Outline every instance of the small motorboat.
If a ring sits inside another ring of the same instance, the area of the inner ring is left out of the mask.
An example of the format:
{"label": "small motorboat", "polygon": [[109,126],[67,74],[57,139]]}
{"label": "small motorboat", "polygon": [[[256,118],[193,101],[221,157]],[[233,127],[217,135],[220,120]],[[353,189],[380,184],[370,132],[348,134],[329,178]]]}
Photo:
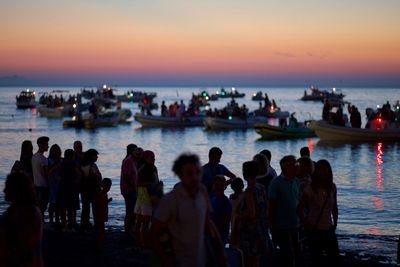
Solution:
{"label": "small motorboat", "polygon": [[260,91],[257,92],[252,95],[252,100],[255,101],[263,101],[264,99],[263,93]]}
{"label": "small motorboat", "polygon": [[237,89],[232,87],[230,92],[228,92],[223,88],[222,87],[220,92],[216,92],[216,96],[217,94],[219,98],[242,98],[246,95],[244,93],[240,93],[236,90]]}
{"label": "small motorboat", "polygon": [[50,118],[61,118],[67,115],[68,113],[66,110],[63,106],[59,107],[56,107],[52,108],[44,106],[40,106],[39,108],[38,106],[38,113],[40,113],[40,116]]}
{"label": "small motorboat", "polygon": [[116,95],[117,99],[122,102],[137,102],[141,103],[148,102],[152,103],[154,98],[158,97],[157,96],[157,93],[153,92],[148,93],[139,91],[129,91],[123,95]]}
{"label": "small motorboat", "polygon": [[144,127],[184,127],[203,126],[203,121],[204,117],[203,115],[193,116],[186,116],[176,117],[156,115],[147,115],[140,113],[136,113],[134,117],[136,121],[138,121]]}
{"label": "small motorboat", "polygon": [[16,104],[17,108],[23,109],[28,108],[35,108],[38,103],[37,104],[36,98],[35,100],[36,95],[35,91],[31,91],[30,89],[26,89],[25,91],[21,91],[19,95],[16,96]]}
{"label": "small motorboat", "polygon": [[213,130],[217,130],[240,129],[244,129],[253,128],[256,123],[267,123],[268,121],[269,120],[265,117],[261,116],[249,116],[246,118],[242,118],[238,117],[228,116],[228,118],[216,117],[206,117],[203,122],[205,126],[209,129]]}
{"label": "small motorboat", "polygon": [[[321,140],[338,141],[346,141],[365,142],[388,141],[400,141],[400,127],[395,127],[383,128],[375,126],[371,128],[358,128],[346,127],[334,125],[322,120],[318,121],[313,121],[310,125],[310,127],[316,134]],[[381,118],[377,118],[378,121]]]}
{"label": "small motorboat", "polygon": [[286,126],[282,127],[278,126],[274,126],[266,123],[258,123],[254,125],[255,131],[259,134],[265,139],[287,139],[304,138],[315,137],[316,135],[312,129],[308,127],[309,123],[299,123],[298,127]]}
{"label": "small motorboat", "polygon": [[85,113],[81,119],[76,116],[73,117],[72,120],[67,120],[63,122],[63,127],[66,128],[81,128],[94,129],[100,127],[113,127],[118,125],[120,118],[120,116],[118,112],[114,111],[110,111],[106,112],[98,113],[96,116],[90,113]]}
{"label": "small motorboat", "polygon": [[334,87],[331,92],[330,92],[326,90],[321,90],[316,87],[312,86],[310,88],[311,92],[309,95],[306,90],[305,92],[304,90],[304,94],[301,100],[306,101],[323,101],[326,99],[330,99],[341,100],[346,96]]}

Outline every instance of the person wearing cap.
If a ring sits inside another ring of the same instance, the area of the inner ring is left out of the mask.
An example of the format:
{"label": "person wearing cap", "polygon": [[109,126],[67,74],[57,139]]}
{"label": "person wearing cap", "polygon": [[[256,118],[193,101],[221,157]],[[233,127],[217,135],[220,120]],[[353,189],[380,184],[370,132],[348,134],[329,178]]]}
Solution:
{"label": "person wearing cap", "polygon": [[46,136],[42,136],[37,139],[38,150],[32,157],[32,167],[33,179],[37,198],[40,210],[41,210],[42,216],[44,221],[44,212],[46,211],[49,200],[49,195],[48,172],[48,161],[44,154],[48,150],[49,146],[48,141],[49,143],[49,138]]}
{"label": "person wearing cap", "polygon": [[203,174],[202,178],[202,182],[206,187],[208,191],[209,195],[212,191],[213,180],[216,175],[223,175],[228,177],[232,179],[236,177],[236,175],[234,174],[227,168],[222,164],[220,164],[220,161],[223,153],[221,149],[217,147],[212,147],[209,151],[209,162],[202,166],[202,170]]}

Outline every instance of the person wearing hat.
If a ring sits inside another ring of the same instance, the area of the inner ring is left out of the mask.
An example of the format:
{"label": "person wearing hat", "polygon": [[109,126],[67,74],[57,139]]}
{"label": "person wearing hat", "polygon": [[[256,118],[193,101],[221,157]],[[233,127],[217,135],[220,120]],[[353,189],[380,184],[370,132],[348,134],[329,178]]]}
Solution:
{"label": "person wearing hat", "polygon": [[44,221],[44,212],[46,211],[49,200],[49,196],[48,173],[48,161],[44,154],[48,150],[49,146],[48,141],[49,143],[49,137],[45,136],[42,136],[37,139],[38,150],[32,157],[32,167],[33,179],[37,198],[40,210],[41,210],[42,216]]}

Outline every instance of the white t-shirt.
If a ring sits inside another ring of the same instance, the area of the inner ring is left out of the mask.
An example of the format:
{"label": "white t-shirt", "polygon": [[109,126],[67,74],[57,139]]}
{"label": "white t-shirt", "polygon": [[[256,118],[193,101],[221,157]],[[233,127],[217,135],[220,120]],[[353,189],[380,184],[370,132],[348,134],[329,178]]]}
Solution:
{"label": "white t-shirt", "polygon": [[205,187],[202,185],[199,191],[194,198],[191,198],[181,184],[178,184],[173,190],[164,196],[156,210],[154,217],[160,221],[166,223],[171,234],[174,251],[177,260],[180,266],[204,267],[206,258],[205,241],[204,237],[205,233],[205,220],[208,207],[209,204]]}
{"label": "white t-shirt", "polygon": [[44,167],[49,165],[47,159],[42,153],[36,152],[32,157],[32,169],[33,173],[34,185],[38,187],[48,187],[48,183],[46,179],[45,178]]}

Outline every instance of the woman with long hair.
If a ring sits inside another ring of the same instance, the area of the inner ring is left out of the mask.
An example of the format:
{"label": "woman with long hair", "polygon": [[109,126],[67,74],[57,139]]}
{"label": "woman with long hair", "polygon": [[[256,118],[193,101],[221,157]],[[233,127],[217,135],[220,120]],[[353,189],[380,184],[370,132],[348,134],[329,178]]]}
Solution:
{"label": "woman with long hair", "polygon": [[48,161],[49,173],[49,188],[50,192],[49,197],[49,218],[50,224],[53,224],[55,218],[55,223],[59,225],[60,223],[60,213],[56,203],[57,203],[57,198],[59,191],[58,191],[61,178],[60,169],[62,159],[61,158],[62,152],[60,146],[56,144],[55,144],[50,147]]}
{"label": "woman with long hair", "polygon": [[307,235],[309,248],[311,253],[313,265],[316,266],[320,266],[323,253],[325,251],[331,265],[336,266],[339,254],[339,251],[337,239],[335,232],[337,225],[338,218],[337,195],[336,185],[333,181],[333,175],[331,166],[327,160],[319,160],[315,166],[311,184],[305,188],[304,192],[301,199],[298,210],[298,214],[301,222],[304,224]]}

